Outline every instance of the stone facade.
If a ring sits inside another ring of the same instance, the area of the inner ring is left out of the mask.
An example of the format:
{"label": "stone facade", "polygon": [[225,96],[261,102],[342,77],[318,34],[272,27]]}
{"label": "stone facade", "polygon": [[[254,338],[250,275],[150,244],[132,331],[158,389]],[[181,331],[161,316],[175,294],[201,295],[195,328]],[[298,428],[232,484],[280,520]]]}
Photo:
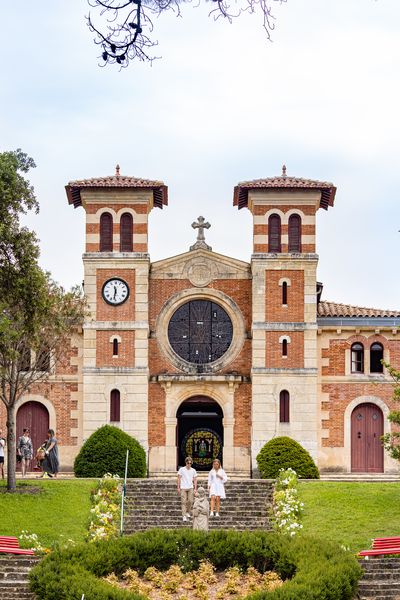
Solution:
{"label": "stone facade", "polygon": [[[392,407],[392,387],[388,374],[373,371],[371,345],[380,343],[385,361],[400,367],[400,312],[345,307],[320,301],[317,272],[315,221],[317,209],[333,206],[336,188],[327,182],[281,177],[242,183],[235,188],[234,205],[248,208],[253,216],[253,254],[249,263],[219,254],[198,243],[186,252],[151,264],[147,244],[149,211],[167,204],[167,187],[162,183],[119,176],[112,177],[72,182],[67,187],[68,200],[86,211],[86,250],[83,256],[85,292],[90,310],[81,332],[71,340],[71,353],[67,365],[56,365],[47,383],[32,389],[19,404],[35,401],[48,409],[50,426],[58,431],[63,468],[70,468],[82,442],[101,425],[112,422],[139,440],[148,452],[149,474],[174,473],[178,464],[182,407],[188,407],[202,428],[201,403],[217,407],[221,418],[224,469],[233,474],[249,475],[256,470],[257,451],[271,438],[283,434],[298,440],[312,455],[321,469],[349,471],[357,469],[356,444],[363,453],[368,442],[357,428],[357,419],[363,420],[362,407],[371,407],[383,418],[382,433],[390,430],[387,414]],[[230,346],[222,355],[201,365],[177,354],[170,344],[169,326],[172,315],[186,303],[201,300],[222,308],[232,327]],[[102,286],[116,278],[127,286],[129,294],[124,302],[106,302]],[[364,462],[361,470],[377,472],[396,470],[398,466],[385,455],[381,467]],[[121,216],[131,214],[133,226],[127,243],[122,229]],[[302,222],[297,247],[293,251],[292,215]],[[279,252],[273,246],[272,218],[279,218]],[[353,347],[362,344],[362,369],[356,366]],[[290,402],[283,419],[281,400],[283,390]],[[111,409],[111,397],[117,391],[118,410]],[[102,222],[104,213],[111,224],[107,233]],[[101,247],[104,235],[109,235],[109,248]]]}

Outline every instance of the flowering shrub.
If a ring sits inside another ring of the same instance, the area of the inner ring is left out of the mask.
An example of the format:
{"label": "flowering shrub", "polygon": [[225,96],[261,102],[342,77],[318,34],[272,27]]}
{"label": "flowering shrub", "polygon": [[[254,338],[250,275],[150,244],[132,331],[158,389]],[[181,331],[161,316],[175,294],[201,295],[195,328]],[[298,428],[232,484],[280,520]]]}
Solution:
{"label": "flowering shrub", "polygon": [[22,530],[21,535],[18,536],[22,543],[22,547],[26,548],[30,548],[35,554],[39,555],[43,555],[49,553],[50,549],[43,546],[39,540],[37,534],[33,533],[30,533],[26,530]]}
{"label": "flowering shrub", "polygon": [[289,468],[285,470],[280,469],[275,485],[273,496],[272,518],[274,528],[277,532],[287,534],[294,536],[302,527],[300,521],[304,505],[298,498],[297,487],[298,481],[296,472],[293,469]]}
{"label": "flowering shrub", "polygon": [[137,570],[129,569],[122,574],[122,580],[113,573],[103,579],[115,587],[128,590],[140,595],[149,600],[208,600],[212,597],[218,600],[226,600],[231,598],[246,597],[254,592],[261,591],[271,591],[283,585],[283,581],[276,572],[268,571],[262,574],[258,570],[251,566],[246,569],[242,569],[238,566],[231,567],[222,572],[217,573],[214,565],[208,560],[201,560],[198,569],[184,573],[179,565],[172,565],[165,571],[161,571],[154,567],[148,567],[142,577]]}
{"label": "flowering shrub", "polygon": [[87,537],[90,542],[118,537],[119,531],[121,495],[122,486],[120,476],[107,473],[99,480],[97,488],[92,495],[92,502],[93,506],[90,511],[91,515]]}

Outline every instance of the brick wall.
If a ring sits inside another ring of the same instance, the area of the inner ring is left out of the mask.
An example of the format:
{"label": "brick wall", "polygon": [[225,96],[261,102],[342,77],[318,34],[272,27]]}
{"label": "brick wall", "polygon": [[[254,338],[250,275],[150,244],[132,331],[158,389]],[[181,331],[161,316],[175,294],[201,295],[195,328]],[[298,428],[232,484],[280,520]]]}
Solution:
{"label": "brick wall", "polygon": [[[301,331],[291,331],[286,333],[281,331],[271,331],[266,333],[266,368],[304,368],[304,333]],[[287,356],[286,358],[282,356],[282,343],[278,342],[282,336],[286,336],[290,337],[291,342],[287,344]]]}
{"label": "brick wall", "polygon": [[235,420],[234,431],[234,446],[241,447],[249,447],[251,443],[251,384],[242,384],[235,390],[234,399],[234,416]]}
{"label": "brick wall", "polygon": [[[96,332],[96,367],[133,367],[135,364],[134,348],[135,340],[135,332],[130,330],[126,331],[116,330],[100,330]],[[118,356],[113,356],[113,345],[112,340],[116,337],[121,339],[120,343],[118,343]]]}
{"label": "brick wall", "polygon": [[165,421],[164,421],[166,412],[165,403],[165,392],[159,383],[149,383],[148,416],[148,423],[149,430],[148,434],[149,446],[164,446],[166,442],[165,435]]}
{"label": "brick wall", "polygon": [[[265,275],[266,295],[266,321],[273,322],[304,322],[304,270],[268,270]],[[287,306],[282,305],[282,286],[278,283],[283,279],[290,279],[290,284],[287,288]]]}
{"label": "brick wall", "polygon": [[392,399],[393,395],[393,386],[387,383],[368,382],[362,383],[352,383],[322,384],[322,392],[329,395],[329,400],[321,402],[321,409],[324,411],[329,411],[329,419],[322,420],[322,428],[329,430],[329,437],[322,440],[322,445],[326,447],[342,447],[344,443],[344,414],[348,404],[358,397],[366,396],[377,397],[386,403],[390,408],[394,408]]}
{"label": "brick wall", "polygon": [[[135,320],[135,269],[117,269],[97,269],[97,290],[96,288],[97,303],[96,319],[100,321],[131,321]],[[130,291],[129,298],[122,304],[118,306],[113,306],[106,303],[102,298],[102,289],[104,282],[114,277],[118,277],[124,280],[129,285]]]}

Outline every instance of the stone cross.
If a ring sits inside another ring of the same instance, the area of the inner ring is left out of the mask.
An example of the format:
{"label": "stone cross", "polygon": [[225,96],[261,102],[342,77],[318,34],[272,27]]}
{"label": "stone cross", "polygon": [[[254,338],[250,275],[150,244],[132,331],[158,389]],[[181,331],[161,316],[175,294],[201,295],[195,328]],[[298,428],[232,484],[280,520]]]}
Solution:
{"label": "stone cross", "polygon": [[193,222],[191,226],[195,229],[198,229],[198,233],[196,242],[194,245],[190,246],[190,250],[202,249],[211,250],[213,249],[206,244],[205,240],[204,229],[209,229],[211,226],[209,222],[205,222],[204,216],[199,216],[197,222]]}

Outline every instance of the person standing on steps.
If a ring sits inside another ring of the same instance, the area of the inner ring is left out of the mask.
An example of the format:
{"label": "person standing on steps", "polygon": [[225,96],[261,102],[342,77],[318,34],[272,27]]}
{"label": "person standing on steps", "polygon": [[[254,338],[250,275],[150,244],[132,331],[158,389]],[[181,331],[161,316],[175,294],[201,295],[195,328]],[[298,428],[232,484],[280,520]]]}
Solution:
{"label": "person standing on steps", "polygon": [[33,456],[33,449],[32,442],[30,436],[30,430],[24,427],[22,436],[19,437],[17,445],[17,453],[21,460],[21,471],[23,479],[26,475],[26,471],[28,463],[32,460]]}
{"label": "person standing on steps", "polygon": [[220,507],[220,502],[221,498],[225,500],[225,490],[224,485],[228,479],[228,478],[225,472],[222,468],[219,460],[215,459],[213,462],[213,467],[208,476],[208,485],[209,495],[211,500],[210,505],[211,503],[210,517],[214,517],[214,508],[215,510],[215,517],[219,517]]}
{"label": "person standing on steps", "polygon": [[178,472],[177,490],[181,497],[182,519],[185,523],[190,518],[194,500],[194,496],[197,492],[197,472],[192,466],[192,458],[188,456],[185,460],[185,467],[181,467]]}

